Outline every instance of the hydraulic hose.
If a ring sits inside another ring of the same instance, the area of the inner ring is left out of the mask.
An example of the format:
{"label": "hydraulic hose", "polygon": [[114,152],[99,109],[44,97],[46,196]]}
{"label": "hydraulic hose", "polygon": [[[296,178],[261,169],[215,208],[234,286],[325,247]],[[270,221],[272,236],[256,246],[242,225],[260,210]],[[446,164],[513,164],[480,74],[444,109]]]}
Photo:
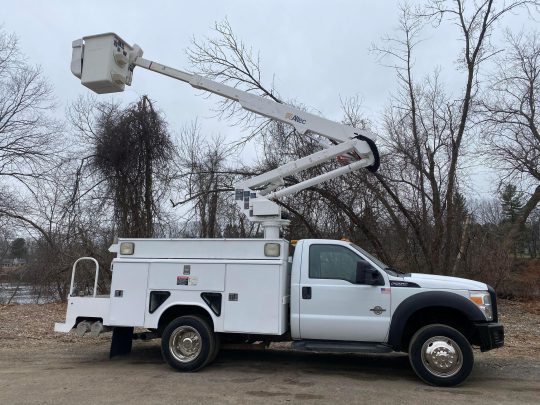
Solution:
{"label": "hydraulic hose", "polygon": [[380,166],[380,158],[378,149],[375,143],[372,139],[362,135],[355,133],[357,139],[361,140],[366,142],[370,148],[373,154],[374,158],[374,163],[366,168],[373,173],[377,172]]}

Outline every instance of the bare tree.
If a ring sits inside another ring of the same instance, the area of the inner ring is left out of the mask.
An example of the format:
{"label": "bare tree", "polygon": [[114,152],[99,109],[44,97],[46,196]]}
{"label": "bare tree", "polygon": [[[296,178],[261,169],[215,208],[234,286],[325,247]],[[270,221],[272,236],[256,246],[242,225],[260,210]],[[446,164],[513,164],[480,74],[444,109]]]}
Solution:
{"label": "bare tree", "polygon": [[13,220],[20,221],[23,216],[15,202],[22,193],[32,194],[35,180],[39,179],[43,183],[50,180],[49,175],[59,161],[58,156],[59,149],[58,135],[62,134],[61,127],[55,120],[50,118],[50,111],[54,106],[52,92],[39,67],[30,65],[20,50],[16,35],[6,33],[0,26],[0,222],[0,226],[12,227]]}
{"label": "bare tree", "polygon": [[[470,219],[461,201],[462,178],[464,164],[470,151],[469,147],[478,133],[474,125],[472,108],[478,98],[479,84],[478,75],[485,61],[497,51],[490,41],[497,22],[506,14],[521,7],[534,6],[536,2],[516,1],[496,4],[492,1],[477,2],[434,0],[415,10],[405,4],[401,9],[400,36],[383,38],[382,44],[374,47],[385,64],[395,68],[400,87],[385,115],[385,129],[384,150],[389,158],[383,161],[381,173],[375,174],[380,183],[371,188],[384,202],[401,232],[411,233],[419,249],[418,253],[423,259],[423,268],[430,272],[455,272],[464,256]],[[448,21],[455,24],[464,47],[458,59],[465,74],[463,85],[456,99],[455,92],[447,92],[437,69],[430,77],[416,78],[414,66],[414,52],[421,38],[425,23],[433,21],[436,27]]]}
{"label": "bare tree", "polygon": [[[459,104],[457,125],[452,129],[452,138],[450,164],[448,170],[448,185],[445,197],[446,209],[447,231],[445,237],[445,244],[450,245],[452,241],[452,232],[457,218],[454,201],[454,192],[457,180],[457,172],[459,168],[460,152],[465,135],[471,124],[471,110],[478,91],[477,75],[481,65],[497,51],[491,42],[492,35],[498,23],[504,16],[521,8],[538,7],[540,3],[536,0],[513,0],[498,2],[491,0],[478,1],[454,0],[430,0],[424,14],[435,19],[435,23],[440,23],[446,18],[458,27],[464,47],[460,60],[466,73],[466,81],[461,100]],[[444,264],[447,268],[451,263],[450,250],[447,250],[444,256]]]}
{"label": "bare tree", "polygon": [[154,233],[154,226],[162,208],[160,203],[169,192],[167,185],[169,169],[174,153],[173,144],[167,131],[165,121],[145,95],[139,102],[124,108],[113,103],[98,103],[93,99],[79,99],[70,109],[70,120],[74,127],[87,143],[90,150],[85,151],[87,155],[82,158],[78,177],[83,173],[93,177],[97,184],[107,184],[105,195],[112,206],[119,235],[126,237],[151,237]]}
{"label": "bare tree", "polygon": [[57,147],[55,139],[60,130],[59,125],[49,116],[49,112],[53,105],[52,92],[50,87],[44,78],[39,67],[29,65],[20,51],[16,36],[8,34],[0,28],[0,182],[10,179],[25,184],[28,178],[43,176],[57,152]]}
{"label": "bare tree", "polygon": [[[35,239],[33,252],[28,264],[28,279],[39,293],[65,299],[69,289],[69,277],[72,263],[80,256],[92,256],[97,258],[104,270],[99,281],[100,288],[106,290],[109,280],[107,269],[111,256],[107,250],[112,241],[116,224],[124,236],[152,236],[154,224],[159,218],[160,196],[169,192],[161,181],[167,173],[166,169],[172,157],[171,143],[164,123],[147,99],[143,98],[141,102],[124,109],[116,105],[80,102],[71,109],[71,118],[76,130],[74,135],[87,141],[83,147],[66,148],[58,164],[48,169],[46,183],[36,176],[25,179],[26,192],[15,195],[0,194],[0,216],[11,221],[11,226]],[[79,293],[90,292],[93,287],[94,275],[91,268],[78,274],[76,287]]]}
{"label": "bare tree", "polygon": [[253,231],[252,227],[247,226],[245,218],[240,213],[230,193],[233,189],[234,182],[249,172],[233,166],[230,159],[240,148],[228,146],[221,137],[206,138],[196,120],[182,129],[178,147],[177,172],[175,176],[175,188],[180,190],[180,194],[176,200],[171,200],[173,207],[181,206],[187,213],[187,220],[186,225],[193,226],[197,236],[202,237],[238,236],[245,237]]}
{"label": "bare tree", "polygon": [[[214,28],[216,36],[212,38],[206,38],[202,41],[192,40],[192,46],[187,51],[188,58],[195,72],[211,79],[220,81],[231,86],[265,97],[280,103],[282,102],[273,85],[264,84],[260,67],[260,55],[235,35],[227,19],[215,23]],[[246,142],[261,132],[271,121],[241,108],[236,102],[226,99],[220,99],[215,110],[218,117],[229,119],[233,124],[249,130],[249,134],[242,142]]]}
{"label": "bare tree", "polygon": [[[48,296],[65,300],[68,294],[71,268],[74,261],[80,256],[92,256],[97,258],[106,276],[110,257],[107,249],[112,239],[112,225],[109,219],[110,211],[101,203],[99,193],[92,194],[93,182],[76,183],[75,174],[78,167],[76,159],[65,159],[63,164],[50,171],[48,182],[43,182],[38,179],[28,179],[28,193],[20,195],[0,196],[0,213],[6,220],[10,220],[10,227],[20,235],[25,235],[34,240],[32,253],[29,257],[24,281],[30,283],[38,296]],[[93,272],[91,270],[81,278],[79,273],[78,281],[87,287],[93,286]],[[101,277],[100,288],[107,289],[109,277]]]}
{"label": "bare tree", "polygon": [[481,120],[484,129],[483,146],[487,149],[486,156],[489,163],[503,170],[503,181],[521,185],[527,192],[527,199],[513,222],[505,240],[507,246],[512,245],[531,214],[540,201],[540,36],[537,32],[515,34],[507,33],[507,52],[498,56],[496,73],[492,75],[489,85],[480,104]]}

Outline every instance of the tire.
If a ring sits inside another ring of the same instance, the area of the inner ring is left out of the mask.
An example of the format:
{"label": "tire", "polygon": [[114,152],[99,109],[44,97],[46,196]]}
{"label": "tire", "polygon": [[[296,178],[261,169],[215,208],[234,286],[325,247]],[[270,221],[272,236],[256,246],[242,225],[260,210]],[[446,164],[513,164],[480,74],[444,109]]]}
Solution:
{"label": "tire", "polygon": [[412,338],[409,347],[409,359],[412,367],[416,374],[425,382],[431,385],[437,386],[448,387],[455,386],[461,383],[468,377],[472,370],[474,362],[474,358],[472,348],[466,338],[457,330],[451,327],[440,324],[432,324],[424,327],[418,330]]}
{"label": "tire", "polygon": [[219,334],[215,333],[214,336],[215,338],[214,349],[210,356],[209,357],[205,366],[210,364],[214,362],[220,350],[221,346],[221,340]]}
{"label": "tire", "polygon": [[193,372],[203,368],[211,357],[215,350],[215,335],[211,329],[207,321],[197,316],[182,316],[171,321],[166,327],[163,332],[161,342],[161,349],[164,360],[172,367],[180,371]]}

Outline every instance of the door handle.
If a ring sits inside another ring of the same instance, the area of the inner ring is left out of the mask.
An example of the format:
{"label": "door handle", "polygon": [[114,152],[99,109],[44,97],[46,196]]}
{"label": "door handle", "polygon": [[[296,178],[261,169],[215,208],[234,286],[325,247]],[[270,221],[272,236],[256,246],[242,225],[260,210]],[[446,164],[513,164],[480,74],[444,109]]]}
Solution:
{"label": "door handle", "polygon": [[312,292],[311,287],[302,287],[302,298],[305,299],[311,299],[312,297]]}

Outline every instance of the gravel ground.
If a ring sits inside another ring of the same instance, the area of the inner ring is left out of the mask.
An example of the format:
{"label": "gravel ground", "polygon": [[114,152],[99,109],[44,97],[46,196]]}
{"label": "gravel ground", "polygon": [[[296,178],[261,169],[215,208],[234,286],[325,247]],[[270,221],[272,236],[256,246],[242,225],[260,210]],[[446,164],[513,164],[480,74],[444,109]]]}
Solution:
{"label": "gravel ground", "polygon": [[490,356],[508,358],[521,358],[534,359],[540,362],[540,301],[534,301],[522,302],[506,300],[498,300],[499,312],[499,322],[503,324],[505,329],[505,347],[488,352]]}
{"label": "gravel ground", "polygon": [[129,356],[108,360],[110,333],[97,338],[80,338],[73,334],[55,334],[52,323],[64,320],[65,304],[21,305],[0,306],[0,404],[55,404],[184,403],[324,403],[432,404],[437,402],[477,404],[538,403],[540,392],[540,302],[517,302],[500,300],[501,321],[506,327],[506,347],[485,353],[475,352],[476,364],[471,377],[459,387],[448,389],[430,387],[420,382],[410,368],[407,357],[401,354],[376,355],[317,354],[293,352],[279,345],[269,350],[223,350],[214,364],[199,373],[175,373],[162,362],[158,341],[146,342],[135,341],[133,351]]}

